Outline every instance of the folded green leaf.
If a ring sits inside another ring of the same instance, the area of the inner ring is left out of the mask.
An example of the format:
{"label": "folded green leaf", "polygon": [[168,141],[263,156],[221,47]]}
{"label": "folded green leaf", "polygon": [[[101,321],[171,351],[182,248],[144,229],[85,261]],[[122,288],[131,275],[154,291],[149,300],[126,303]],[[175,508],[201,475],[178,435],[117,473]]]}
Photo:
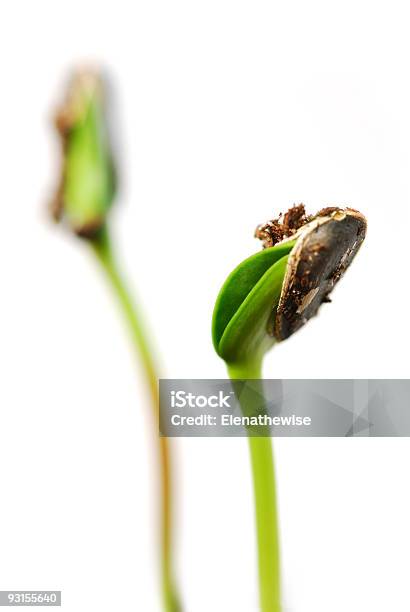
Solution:
{"label": "folded green leaf", "polygon": [[215,305],[212,328],[214,348],[225,361],[231,362],[246,359],[247,354],[254,354],[255,350],[266,350],[274,341],[267,331],[269,321],[280,297],[287,261],[287,257],[294,245],[292,241],[261,251],[244,260],[230,275],[221,289]]}

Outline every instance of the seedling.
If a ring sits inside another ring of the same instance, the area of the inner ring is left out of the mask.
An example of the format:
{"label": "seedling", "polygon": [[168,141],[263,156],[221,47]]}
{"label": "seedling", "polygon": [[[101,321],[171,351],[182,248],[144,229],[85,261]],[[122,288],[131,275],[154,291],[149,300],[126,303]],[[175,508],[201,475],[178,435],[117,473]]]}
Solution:
{"label": "seedling", "polygon": [[[214,308],[212,330],[213,342],[216,352],[225,361],[231,379],[262,379],[262,358],[275,344],[287,339],[317,313],[322,303],[330,301],[329,295],[353,260],[366,235],[366,218],[357,211],[349,208],[327,207],[314,216],[307,216],[303,205],[292,207],[284,216],[257,227],[255,235],[263,242],[264,250],[253,255],[241,263],[228,277],[219,294]],[[258,543],[260,600],[262,612],[281,612],[279,550],[275,483],[271,439],[266,436],[262,437],[249,436],[249,442],[253,474]],[[245,400],[239,396],[244,414],[250,409]]]}
{"label": "seedling", "polygon": [[[106,100],[104,83],[101,77],[93,71],[84,71],[75,74],[69,85],[66,98],[57,115],[56,122],[62,146],[62,163],[59,187],[52,205],[52,214],[55,219],[63,222],[68,229],[83,240],[91,249],[98,261],[118,302],[143,369],[150,394],[154,419],[157,423],[159,418],[158,378],[155,359],[143,323],[116,261],[109,226],[109,213],[114,200],[116,188],[115,171],[112,155],[106,113]],[[158,440],[158,452],[161,510],[160,514],[162,585],[164,608],[165,612],[181,612],[175,581],[172,554],[173,535],[172,530],[172,501],[171,464],[169,442],[167,438],[161,436]]]}

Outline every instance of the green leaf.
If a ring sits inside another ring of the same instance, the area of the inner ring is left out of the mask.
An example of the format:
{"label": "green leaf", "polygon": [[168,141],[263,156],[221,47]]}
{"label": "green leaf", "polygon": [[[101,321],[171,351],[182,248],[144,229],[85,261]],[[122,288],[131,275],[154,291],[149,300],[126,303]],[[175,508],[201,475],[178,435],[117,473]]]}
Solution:
{"label": "green leaf", "polygon": [[288,256],[295,243],[291,241],[259,252],[245,260],[230,274],[219,293],[214,310],[212,330],[214,347],[217,352],[226,362],[231,363],[253,359],[257,355],[261,355],[273,345],[274,339],[268,332],[268,326],[279,300],[286,268]]}

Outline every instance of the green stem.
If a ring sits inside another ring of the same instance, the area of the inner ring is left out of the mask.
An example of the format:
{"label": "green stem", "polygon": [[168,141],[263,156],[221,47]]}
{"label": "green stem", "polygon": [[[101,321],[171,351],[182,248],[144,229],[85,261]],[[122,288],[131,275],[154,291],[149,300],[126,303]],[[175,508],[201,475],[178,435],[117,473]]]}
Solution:
{"label": "green stem", "polygon": [[[158,433],[159,411],[158,376],[150,345],[146,336],[140,315],[121,274],[114,256],[108,232],[105,228],[91,243],[94,252],[105,274],[113,293],[116,297],[128,328],[137,354],[139,358],[147,381],[150,394],[155,429]],[[173,514],[171,488],[171,466],[169,442],[167,438],[158,436],[158,458],[159,466],[161,515],[160,519],[161,543],[162,587],[164,611],[169,612],[181,612],[181,606],[175,583],[173,568],[172,550],[173,546],[172,535]]]}
{"label": "green stem", "polygon": [[[261,612],[281,612],[280,575],[279,535],[274,463],[273,459],[272,442],[270,437],[255,437],[251,435],[248,438],[253,479],[258,551],[260,602]],[[231,379],[261,379],[261,360],[255,360],[255,362],[243,364],[228,364],[228,371]],[[244,414],[250,409],[249,400],[243,392],[238,398]]]}

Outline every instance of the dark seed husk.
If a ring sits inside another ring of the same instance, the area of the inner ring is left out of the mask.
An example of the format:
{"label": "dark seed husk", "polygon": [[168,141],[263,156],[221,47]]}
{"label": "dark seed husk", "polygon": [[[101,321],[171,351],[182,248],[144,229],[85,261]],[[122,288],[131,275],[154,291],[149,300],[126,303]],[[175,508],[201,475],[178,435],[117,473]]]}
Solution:
{"label": "dark seed husk", "polygon": [[299,329],[312,317],[316,314],[321,304],[330,301],[328,296],[350,264],[364,240],[366,232],[366,218],[360,213],[352,209],[340,209],[334,207],[324,211],[297,231],[295,246],[289,256],[287,268],[279,304],[267,331],[279,341],[286,339]]}

